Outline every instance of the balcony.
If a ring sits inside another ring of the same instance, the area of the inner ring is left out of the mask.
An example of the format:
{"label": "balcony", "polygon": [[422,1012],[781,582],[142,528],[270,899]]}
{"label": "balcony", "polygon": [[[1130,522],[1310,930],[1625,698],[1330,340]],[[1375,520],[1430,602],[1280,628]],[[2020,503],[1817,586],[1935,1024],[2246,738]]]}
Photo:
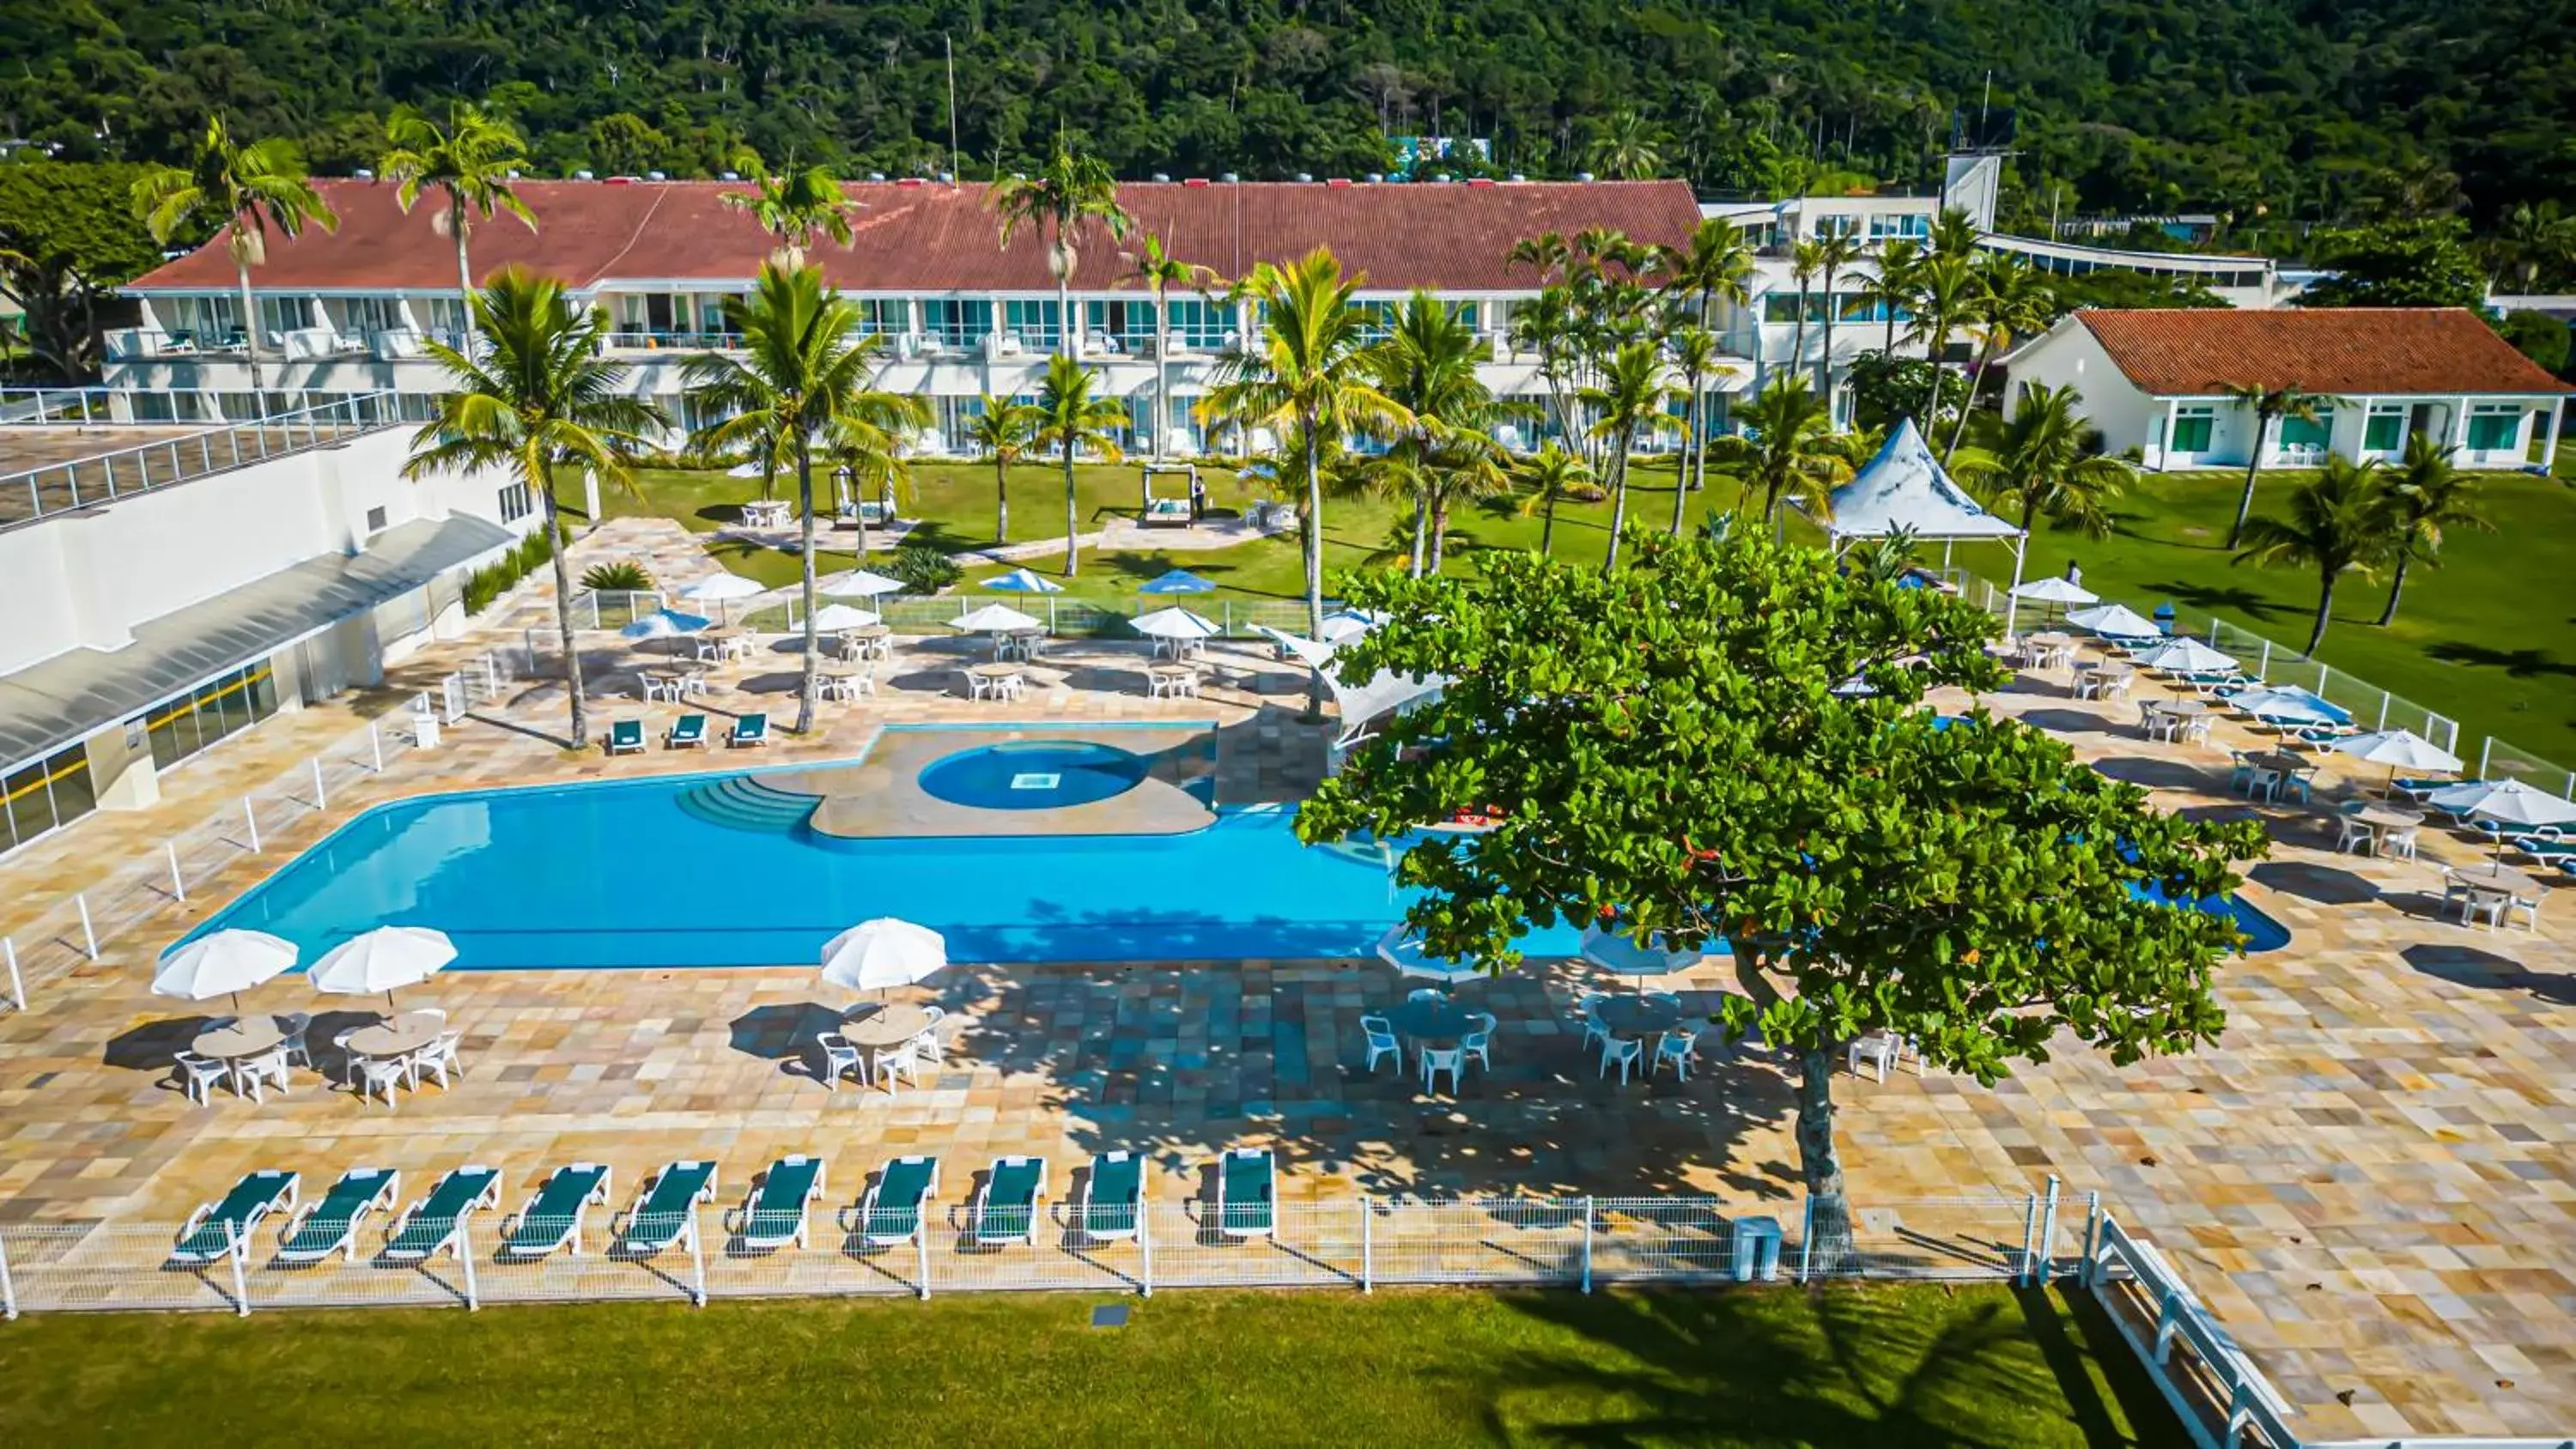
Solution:
{"label": "balcony", "polygon": [[669,330],[617,330],[608,334],[604,349],[613,352],[669,352],[696,353],[735,349],[741,345],[740,334],[725,332],[696,332]]}

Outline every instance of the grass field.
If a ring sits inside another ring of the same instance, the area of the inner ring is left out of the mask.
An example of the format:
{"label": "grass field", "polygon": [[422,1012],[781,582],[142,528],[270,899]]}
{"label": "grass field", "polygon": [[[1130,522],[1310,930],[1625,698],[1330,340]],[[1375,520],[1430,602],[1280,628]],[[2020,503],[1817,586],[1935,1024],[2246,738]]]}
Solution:
{"label": "grass field", "polygon": [[213,1316],[36,1315],[0,1334],[0,1440],[27,1445],[158,1441],[203,1446],[297,1443],[863,1443],[893,1445],[1385,1444],[2009,1445],[2019,1449],[2181,1445],[2183,1435],[2108,1324],[2089,1306],[2000,1287],[1887,1286],[1699,1294],[1410,1292],[1359,1294],[1182,1293],[1124,1302],[1134,1317],[1125,1329],[1088,1328],[1094,1297],[1072,1295],[680,1306],[637,1305]]}

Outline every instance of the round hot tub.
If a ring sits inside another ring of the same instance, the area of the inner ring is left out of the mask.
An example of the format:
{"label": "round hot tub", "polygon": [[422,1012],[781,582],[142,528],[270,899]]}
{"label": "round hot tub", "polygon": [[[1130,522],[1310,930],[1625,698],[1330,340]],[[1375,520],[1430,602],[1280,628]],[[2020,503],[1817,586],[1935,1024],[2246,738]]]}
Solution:
{"label": "round hot tub", "polygon": [[1108,745],[1075,741],[1024,741],[981,747],[945,756],[924,767],[917,779],[921,790],[946,803],[985,809],[1032,810],[1086,804],[1122,795],[1143,781],[1150,767],[1146,758]]}

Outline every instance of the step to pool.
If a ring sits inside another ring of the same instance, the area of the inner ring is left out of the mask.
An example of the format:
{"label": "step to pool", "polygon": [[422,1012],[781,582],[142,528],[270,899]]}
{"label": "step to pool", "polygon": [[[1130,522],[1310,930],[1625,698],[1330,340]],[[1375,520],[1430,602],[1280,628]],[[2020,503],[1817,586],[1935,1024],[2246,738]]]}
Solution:
{"label": "step to pool", "polygon": [[750,776],[732,776],[694,787],[678,795],[674,801],[683,812],[708,823],[752,833],[788,834],[804,823],[816,804],[815,796],[775,789]]}

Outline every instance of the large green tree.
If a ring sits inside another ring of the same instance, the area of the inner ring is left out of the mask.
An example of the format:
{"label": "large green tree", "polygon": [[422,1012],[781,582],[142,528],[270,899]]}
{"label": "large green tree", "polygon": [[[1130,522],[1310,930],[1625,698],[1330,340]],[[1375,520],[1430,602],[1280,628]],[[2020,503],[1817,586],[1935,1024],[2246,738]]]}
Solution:
{"label": "large green tree", "polygon": [[1739,488],[1739,506],[1749,508],[1768,524],[1783,500],[1817,505],[1834,486],[1850,478],[1853,466],[1833,445],[1832,429],[1823,402],[1808,388],[1802,375],[1783,371],[1736,415],[1745,430],[1709,444],[1714,476],[1733,480]]}
{"label": "large green tree", "polygon": [[0,165],[0,295],[24,313],[26,337],[35,356],[67,381],[90,375],[97,364],[98,306],[116,286],[154,267],[161,253],[131,208],[133,186],[145,168],[127,164],[35,161]]}
{"label": "large green tree", "polygon": [[[2262,853],[2259,828],[2167,815],[2137,787],[2098,774],[2049,734],[1982,713],[1946,730],[1922,704],[1932,688],[1997,688],[2004,674],[1983,652],[1995,625],[1975,606],[1745,527],[1685,539],[1639,534],[1629,568],[1605,575],[1525,554],[1494,557],[1474,579],[1373,573],[1347,582],[1349,599],[1390,618],[1335,662],[1345,679],[1386,671],[1448,681],[1438,697],[1386,721],[1299,810],[1301,839],[1419,839],[1398,860],[1397,881],[1423,893],[1406,915],[1431,952],[1512,970],[1529,929],[1596,923],[1734,954],[1736,985],[1721,1013],[1731,1034],[1759,1034],[1796,1072],[1800,1160],[1823,1250],[1838,1249],[1847,1215],[1833,1124],[1832,1075],[1851,1042],[1877,1031],[1912,1037],[1930,1065],[1992,1084],[2017,1060],[2044,1060],[2061,1034],[2125,1062],[2211,1043],[2225,1023],[2211,981],[2239,937],[2227,917],[2180,905],[2232,889],[2231,864]],[[1463,807],[1499,814],[1491,832],[1415,836]]]}
{"label": "large green tree", "polygon": [[1107,463],[1116,464],[1123,456],[1117,437],[1130,420],[1124,402],[1097,393],[1098,375],[1062,353],[1049,357],[1034,404],[1037,419],[1032,440],[1039,446],[1057,449],[1061,463],[1065,502],[1066,538],[1065,576],[1069,579],[1077,576],[1079,527],[1075,466],[1076,453],[1087,450]]}
{"label": "large green tree", "polygon": [[854,235],[850,214],[855,208],[828,166],[813,163],[772,173],[756,152],[746,152],[737,160],[752,188],[749,192],[729,191],[724,194],[725,205],[748,212],[778,243],[777,261],[791,270],[804,265],[809,250],[819,238],[849,245]]}
{"label": "large green tree", "polygon": [[1008,470],[1037,446],[1037,432],[1046,418],[1037,405],[988,394],[981,396],[979,409],[967,420],[964,439],[994,466],[997,505],[996,544],[1008,542]]}
{"label": "large green tree", "polygon": [[437,415],[416,433],[403,472],[408,478],[487,469],[512,477],[535,494],[550,541],[571,743],[577,749],[587,742],[585,685],[571,616],[573,584],[561,539],[555,484],[565,472],[632,490],[632,456],[668,419],[659,407],[627,392],[628,368],[601,359],[610,323],[605,313],[572,302],[560,280],[503,268],[471,299],[475,330],[485,344],[472,355],[433,340],[427,350],[447,372],[450,388],[436,398]]}
{"label": "large green tree", "polygon": [[2009,417],[1994,413],[1979,414],[1977,445],[1955,456],[1951,469],[1960,479],[1979,489],[1997,510],[2016,513],[2025,536],[2039,517],[2096,539],[2109,537],[2112,525],[2107,503],[2136,482],[2135,472],[2123,461],[2103,454],[2101,435],[2080,414],[2081,395],[2071,384],[2053,388],[2025,382]]}
{"label": "large green tree", "polygon": [[2293,304],[2306,307],[2482,307],[2488,279],[2469,248],[2467,225],[2457,217],[2411,217],[2364,227],[2320,233],[2312,242],[2312,261],[2329,272],[2296,296]]}
{"label": "large green tree", "polygon": [[2409,437],[2400,468],[2387,481],[2387,499],[2393,531],[2393,568],[2389,592],[2377,624],[2384,628],[2395,621],[2409,566],[2417,562],[2437,568],[2447,530],[2496,531],[2483,512],[2474,476],[2457,468],[2452,451],[2425,433]]}
{"label": "large green tree", "polygon": [[275,137],[238,143],[220,115],[209,116],[187,166],[154,168],[133,182],[133,204],[155,240],[165,244],[195,227],[228,226],[226,248],[237,269],[238,298],[252,392],[265,394],[260,361],[261,329],[253,300],[251,270],[265,261],[268,230],[293,239],[309,224],[336,231],[339,218],[312,183],[299,150],[291,141]]}
{"label": "large green tree", "polygon": [[1061,134],[1046,164],[1035,174],[1015,174],[1001,179],[993,186],[989,200],[999,217],[999,238],[1005,249],[1023,228],[1038,232],[1058,295],[1059,352],[1070,359],[1074,354],[1075,320],[1072,314],[1069,287],[1080,260],[1074,236],[1086,224],[1097,224],[1113,242],[1123,241],[1134,222],[1120,202],[1113,173],[1097,155],[1075,149]]}
{"label": "large green tree", "polygon": [[2225,546],[2232,551],[2241,546],[2261,472],[2277,420],[2286,418],[2311,423],[2319,420],[2320,410],[2332,408],[2337,399],[2304,390],[2294,385],[2260,381],[2222,382],[2218,389],[2237,405],[2253,413],[2256,431],[2249,449],[2240,499]]}
{"label": "large green tree", "polygon": [[2312,629],[2304,651],[2313,658],[2327,633],[2336,586],[2346,573],[2365,574],[2397,550],[2402,537],[2400,520],[2378,464],[2357,463],[2335,454],[2317,474],[2288,491],[2282,516],[2260,515],[2248,521],[2235,563],[2310,568],[2320,582]]}

